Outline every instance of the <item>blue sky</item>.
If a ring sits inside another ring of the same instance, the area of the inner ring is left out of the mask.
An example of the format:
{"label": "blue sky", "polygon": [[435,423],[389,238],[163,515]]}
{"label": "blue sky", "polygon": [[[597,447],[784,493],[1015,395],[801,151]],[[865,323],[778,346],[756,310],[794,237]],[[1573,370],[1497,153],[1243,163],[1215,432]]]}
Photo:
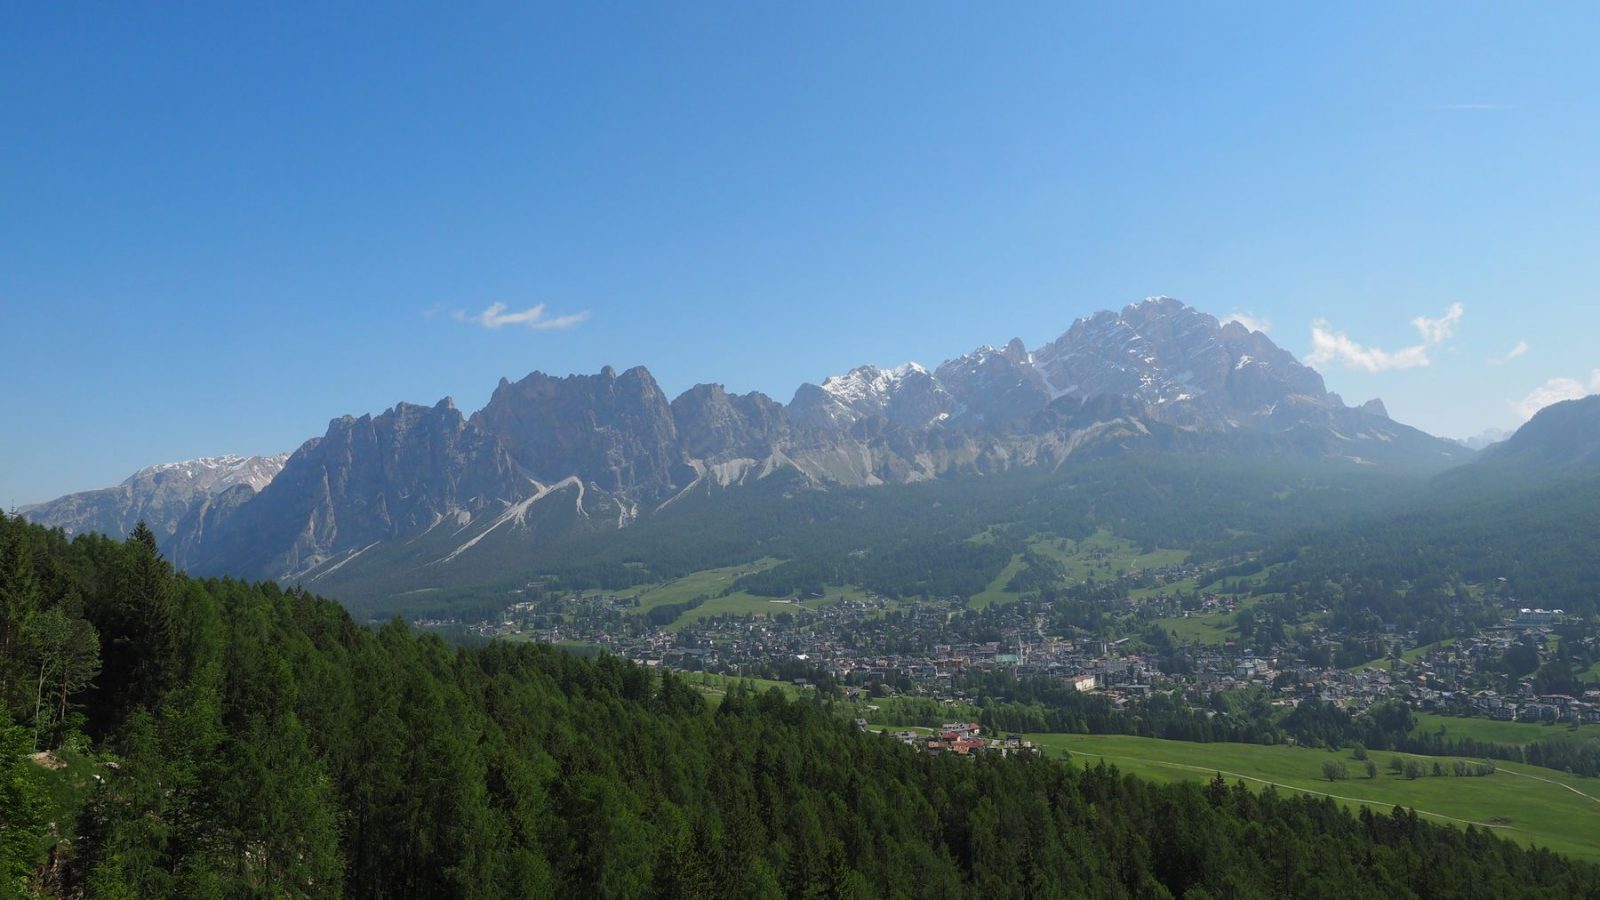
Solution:
{"label": "blue sky", "polygon": [[1600,388],[1600,78],[1595,4],[1094,4],[819,4],[483,5],[261,4],[220,8],[85,3],[12,5],[0,21],[0,374],[8,398],[0,441],[0,505],[114,483],[144,464],[203,455],[291,450],[336,416],[453,396],[464,410],[480,407],[499,378],[647,364],[670,395],[702,380],[788,399],[795,386],[865,363],[931,363],[1017,335],[1034,348],[1083,315],[1162,293],[1223,317],[1239,311],[1269,322],[1274,340],[1317,366],[1350,403],[1381,395],[1395,417],[1448,437],[1515,425],[1536,402]]}

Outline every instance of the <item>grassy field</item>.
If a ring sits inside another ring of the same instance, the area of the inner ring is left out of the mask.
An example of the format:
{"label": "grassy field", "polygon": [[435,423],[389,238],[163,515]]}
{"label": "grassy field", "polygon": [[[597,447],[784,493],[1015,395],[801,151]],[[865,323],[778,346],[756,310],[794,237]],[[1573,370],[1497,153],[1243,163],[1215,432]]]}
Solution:
{"label": "grassy field", "polygon": [[1197,589],[1197,581],[1193,578],[1187,578],[1175,582],[1143,588],[1139,588],[1129,591],[1129,598],[1136,600],[1143,600],[1163,594],[1172,595],[1179,593],[1194,593]]}
{"label": "grassy field", "polygon": [[1415,663],[1427,654],[1435,650],[1454,645],[1456,641],[1453,637],[1445,640],[1412,648],[1401,653],[1401,658],[1410,663]]}
{"label": "grassy field", "polygon": [[730,676],[705,672],[697,673],[676,673],[707,696],[715,704],[719,705],[728,692],[741,683],[752,690],[763,692],[775,688],[792,698],[802,695],[806,690],[791,683],[757,678]]}
{"label": "grassy field", "polygon": [[1585,738],[1600,738],[1600,725],[1592,724],[1572,726],[1564,724],[1541,724],[1537,723],[1500,721],[1482,717],[1457,717],[1418,713],[1415,734],[1433,734],[1443,728],[1447,737],[1462,738],[1505,744],[1524,744],[1560,736],[1577,736]]}
{"label": "grassy field", "polygon": [[[1101,758],[1128,773],[1164,782],[1209,780],[1218,770],[1231,782],[1242,780],[1251,785],[1330,796],[1352,809],[1365,805],[1386,813],[1394,804],[1414,808],[1422,817],[1462,827],[1470,822],[1525,845],[1535,845],[1578,857],[1600,861],[1600,781],[1580,779],[1550,770],[1496,761],[1497,772],[1483,777],[1427,776],[1410,781],[1387,770],[1390,757],[1421,760],[1426,766],[1449,759],[1374,751],[1370,756],[1381,770],[1375,780],[1366,778],[1363,765],[1348,754],[1294,747],[1220,743],[1202,744],[1113,735],[1038,734],[1028,736],[1052,756],[1065,749],[1079,762],[1094,764]],[[1345,763],[1351,777],[1334,783],[1320,776],[1323,763],[1330,759]]]}
{"label": "grassy field", "polygon": [[708,595],[714,597],[730,586],[741,574],[764,571],[778,564],[781,560],[764,558],[754,562],[740,565],[704,570],[667,582],[642,586],[636,589],[639,596],[638,612],[643,613],[654,607],[666,604],[687,602],[700,595]]}
{"label": "grassy field", "polygon": [[[1186,550],[1158,549],[1145,553],[1133,542],[1118,537],[1103,529],[1088,538],[1077,540],[1046,535],[1035,535],[1026,542],[1030,551],[1060,563],[1063,567],[1065,584],[1077,584],[1092,576],[1103,580],[1149,568],[1159,568],[1182,563],[1190,555]],[[1023,566],[1023,557],[1018,553],[984,590],[970,598],[969,605],[976,608],[1018,600],[1021,595],[1004,589]],[[971,539],[980,542],[993,541],[991,536],[986,532]],[[1179,587],[1175,585],[1141,592],[1146,594]]]}
{"label": "grassy field", "polygon": [[[1437,642],[1418,646],[1402,652],[1400,658],[1408,663],[1414,664],[1424,656],[1434,650],[1455,644],[1455,639],[1451,638]],[[1372,660],[1352,668],[1352,672],[1370,669],[1381,669],[1393,671],[1395,667],[1393,660],[1387,657]]]}
{"label": "grassy field", "polygon": [[1101,580],[1146,569],[1177,565],[1186,560],[1189,554],[1186,550],[1158,549],[1145,553],[1133,542],[1120,538],[1103,529],[1080,541],[1040,535],[1028,540],[1029,549],[1060,562],[1065,570],[1067,583],[1078,583],[1092,575]]}
{"label": "grassy field", "polygon": [[792,603],[776,598],[764,597],[741,592],[722,595],[740,575],[763,571],[782,562],[773,558],[764,558],[748,564],[704,570],[667,582],[642,586],[637,589],[640,604],[634,612],[643,614],[658,606],[688,602],[701,595],[709,598],[698,607],[686,611],[668,626],[668,630],[677,630],[693,622],[722,614],[741,615],[756,614],[771,615],[794,610],[797,605],[814,609],[847,599],[866,599],[868,592],[853,586],[828,586],[823,597]]}
{"label": "grassy field", "polygon": [[1003,589],[1022,569],[1024,564],[1022,554],[1016,554],[984,591],[969,598],[969,606],[980,609],[985,608],[992,604],[1013,602],[1020,598],[1020,593],[1010,592]]}
{"label": "grassy field", "polygon": [[1176,635],[1177,639],[1199,644],[1223,644],[1239,636],[1235,627],[1235,618],[1238,612],[1255,605],[1263,600],[1266,596],[1241,598],[1237,609],[1231,612],[1222,612],[1204,615],[1178,616],[1152,620],[1152,624]]}
{"label": "grassy field", "polygon": [[868,593],[852,586],[826,586],[823,597],[801,601],[797,603],[739,592],[723,596],[714,596],[702,604],[681,614],[671,625],[667,626],[668,630],[678,630],[693,622],[719,615],[746,615],[750,614],[777,615],[786,611],[792,612],[798,607],[814,609],[830,605],[845,599],[866,599]]}

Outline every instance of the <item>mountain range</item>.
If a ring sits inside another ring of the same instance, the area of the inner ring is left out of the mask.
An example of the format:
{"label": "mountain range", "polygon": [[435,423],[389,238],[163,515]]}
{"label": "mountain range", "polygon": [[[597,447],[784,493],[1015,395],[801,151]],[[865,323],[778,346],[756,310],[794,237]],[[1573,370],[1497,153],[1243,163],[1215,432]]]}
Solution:
{"label": "mountain range", "polygon": [[520,554],[566,536],[626,529],[690,498],[716,498],[780,475],[785,491],[825,490],[991,476],[1019,470],[1053,472],[1070,463],[1141,451],[1236,458],[1321,460],[1377,469],[1434,472],[1470,460],[1474,451],[1391,420],[1379,400],[1352,407],[1326,388],[1321,377],[1258,331],[1205,314],[1168,297],[1082,317],[1057,339],[1030,352],[1020,340],[984,347],[930,369],[912,362],[891,369],[868,365],[798,388],[787,405],[760,393],[730,394],[721,385],[701,384],[670,400],[645,367],[559,377],[536,372],[516,382],[502,379],[484,408],[466,416],[447,398],[432,406],[401,403],[379,415],[343,416],[287,457],[228,457],[151,467],[114,488],[72,495],[21,511],[33,521],[75,532],[125,533],[141,517],[150,522],[173,562],[194,572],[315,583],[381,546],[386,566],[410,566],[439,576],[473,557],[493,557],[495,570],[514,571]]}

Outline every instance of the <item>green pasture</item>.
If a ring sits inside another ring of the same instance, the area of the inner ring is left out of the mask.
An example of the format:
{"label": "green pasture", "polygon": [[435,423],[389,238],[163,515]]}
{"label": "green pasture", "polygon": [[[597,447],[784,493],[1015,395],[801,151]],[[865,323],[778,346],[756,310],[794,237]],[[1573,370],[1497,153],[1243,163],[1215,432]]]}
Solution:
{"label": "green pasture", "polygon": [[[1028,539],[1027,546],[1030,551],[1060,563],[1063,567],[1065,585],[1077,584],[1091,577],[1104,580],[1150,568],[1158,568],[1179,564],[1187,559],[1190,551],[1159,548],[1145,553],[1134,543],[1102,529],[1091,536],[1078,540],[1037,533]],[[1018,600],[1021,595],[1004,589],[1024,565],[1022,554],[1016,554],[983,591],[970,598],[969,605],[976,608]],[[1175,585],[1135,592],[1144,595],[1164,590],[1175,590],[1183,585]],[[980,542],[992,542],[993,536],[984,531],[971,539]],[[1192,581],[1186,583],[1192,589]]]}
{"label": "green pasture", "polygon": [[1435,734],[1442,728],[1448,738],[1468,738],[1479,741],[1506,744],[1523,744],[1565,736],[1588,738],[1600,738],[1600,724],[1571,725],[1562,723],[1545,724],[1528,722],[1501,721],[1483,717],[1461,717],[1419,713],[1414,734]]}
{"label": "green pasture", "polygon": [[[1159,781],[1206,781],[1219,771],[1231,782],[1243,780],[1249,785],[1332,797],[1353,810],[1363,805],[1385,813],[1395,805],[1414,808],[1420,816],[1461,827],[1473,824],[1526,845],[1536,845],[1573,856],[1600,860],[1600,783],[1536,767],[1496,761],[1497,772],[1484,777],[1426,776],[1411,781],[1387,769],[1390,757],[1419,760],[1431,771],[1434,761],[1448,768],[1452,759],[1375,751],[1369,754],[1380,770],[1376,778],[1366,778],[1364,763],[1354,760],[1349,751],[1333,752],[1291,746],[1220,743],[1204,744],[1115,735],[1038,734],[1028,736],[1050,755],[1069,750],[1077,761],[1093,764],[1101,758],[1126,772]],[[1345,764],[1349,778],[1331,782],[1322,776],[1322,764],[1331,759]]]}
{"label": "green pasture", "polygon": [[764,571],[780,563],[779,559],[763,558],[750,563],[698,571],[677,579],[661,583],[644,585],[634,590],[639,598],[638,613],[644,613],[654,607],[667,604],[687,602],[698,596],[708,595],[714,598],[733,583],[742,574]]}

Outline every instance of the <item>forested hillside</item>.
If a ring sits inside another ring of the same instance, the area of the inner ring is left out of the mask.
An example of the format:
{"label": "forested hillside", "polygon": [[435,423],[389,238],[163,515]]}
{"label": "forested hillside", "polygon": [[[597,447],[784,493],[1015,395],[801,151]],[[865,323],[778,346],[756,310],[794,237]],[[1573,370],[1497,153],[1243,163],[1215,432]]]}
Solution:
{"label": "forested hillside", "polygon": [[1478,461],[1440,473],[1399,507],[1377,515],[1355,517],[1285,537],[1263,555],[1263,564],[1283,563],[1264,584],[1263,592],[1320,598],[1333,606],[1335,627],[1359,625],[1362,618],[1408,626],[1445,621],[1467,604],[1463,584],[1493,585],[1489,601],[1559,608],[1585,617],[1600,610],[1600,556],[1593,551],[1600,524],[1600,396],[1547,406],[1509,439],[1488,449]]}
{"label": "forested hillside", "polygon": [[606,658],[585,661],[544,647],[502,644],[458,650],[394,623],[374,632],[359,626],[336,604],[275,586],[174,575],[143,530],[125,542],[90,536],[73,540],[0,516],[0,884],[0,896],[717,897],[1432,897],[1600,897],[1600,869],[1520,848],[1478,830],[1435,827],[1400,809],[1352,815],[1327,802],[1237,787],[1148,784],[1103,768],[1033,758],[928,758],[882,736],[859,733],[820,705],[736,692],[714,709],[682,680]]}
{"label": "forested hillside", "polygon": [[1566,610],[1584,617],[1600,609],[1600,558],[1594,551],[1595,534],[1600,534],[1600,474],[1575,472],[1538,480],[1475,471],[1471,465],[1439,477],[1405,512],[1359,519],[1300,534],[1264,556],[1265,564],[1283,563],[1264,584],[1263,592],[1328,597],[1337,611],[1335,626],[1353,624],[1364,615],[1410,627],[1430,621],[1447,621],[1464,583],[1496,585],[1491,599]]}
{"label": "forested hillside", "polygon": [[1146,547],[1191,548],[1202,559],[1261,549],[1313,522],[1340,522],[1386,508],[1424,483],[1421,476],[1338,462],[1132,452],[1061,468],[1059,472],[1027,469],[904,485],[816,490],[782,473],[736,491],[685,496],[660,513],[617,531],[576,534],[535,547],[475,548],[485,555],[432,566],[417,565],[428,552],[426,540],[397,547],[379,547],[315,583],[361,615],[397,613],[449,616],[504,606],[510,593],[533,582],[555,590],[620,589],[773,556],[785,563],[738,588],[775,597],[810,590],[823,583],[854,583],[891,597],[967,597],[984,589],[1035,533],[1079,538],[1104,528]]}

